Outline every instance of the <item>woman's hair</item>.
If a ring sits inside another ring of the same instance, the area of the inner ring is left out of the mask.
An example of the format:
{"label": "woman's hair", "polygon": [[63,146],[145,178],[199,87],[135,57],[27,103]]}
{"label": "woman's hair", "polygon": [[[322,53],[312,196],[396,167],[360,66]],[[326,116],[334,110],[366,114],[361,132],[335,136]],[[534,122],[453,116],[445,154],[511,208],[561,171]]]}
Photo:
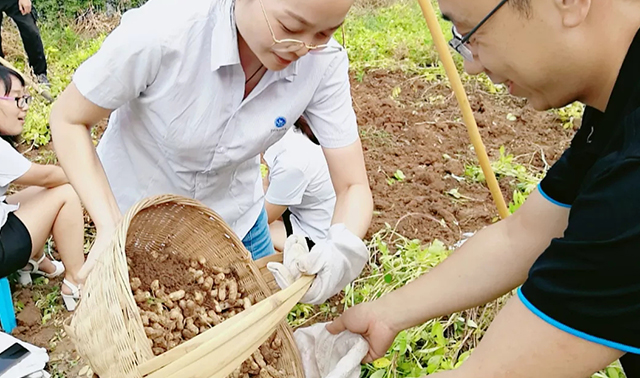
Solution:
{"label": "woman's hair", "polygon": [[297,131],[301,132],[311,140],[314,144],[319,145],[321,145],[320,144],[313,132],[307,120],[302,116],[300,116],[298,120],[294,123],[294,127],[298,130]]}
{"label": "woman's hair", "polygon": [[[9,68],[0,65],[0,81],[4,86],[4,92],[3,96],[8,96],[12,89],[12,81],[11,76],[17,78],[24,88],[25,84],[25,79],[17,72]],[[0,133],[0,137],[15,147],[17,144],[20,136],[15,136],[1,135]]]}
{"label": "woman's hair", "polygon": [[25,79],[17,72],[9,68],[0,65],[0,80],[4,86],[4,96],[7,96],[11,92],[12,88],[12,83],[11,76],[17,78],[24,88],[25,84]]}

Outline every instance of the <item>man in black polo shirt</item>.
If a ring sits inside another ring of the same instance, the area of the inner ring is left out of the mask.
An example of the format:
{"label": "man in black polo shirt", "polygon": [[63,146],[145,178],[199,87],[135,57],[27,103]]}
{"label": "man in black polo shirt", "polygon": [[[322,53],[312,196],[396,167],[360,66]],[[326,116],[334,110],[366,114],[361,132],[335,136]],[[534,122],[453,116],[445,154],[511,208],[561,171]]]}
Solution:
{"label": "man in black polo shirt", "polygon": [[577,100],[587,104],[582,125],[571,145],[520,209],[510,217],[479,232],[438,267],[414,282],[376,301],[353,307],[327,328],[334,333],[347,329],[365,336],[371,345],[367,361],[383,356],[399,331],[437,317],[486,303],[517,288],[517,292],[503,308],[470,358],[457,370],[441,373],[442,377],[536,377],[588,377],[620,357],[628,377],[640,377],[640,167],[640,0],[439,0],[443,15],[454,24],[454,37],[450,45],[465,57],[465,71],[474,74],[485,72],[495,83],[504,83],[513,95],[524,97],[538,110],[560,107]]}

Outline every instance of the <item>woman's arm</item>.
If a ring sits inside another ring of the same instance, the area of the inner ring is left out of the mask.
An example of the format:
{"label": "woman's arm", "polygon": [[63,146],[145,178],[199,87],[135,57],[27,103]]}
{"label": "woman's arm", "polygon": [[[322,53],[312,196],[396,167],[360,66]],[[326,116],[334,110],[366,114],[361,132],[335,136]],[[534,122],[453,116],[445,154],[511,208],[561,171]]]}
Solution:
{"label": "woman's arm", "polygon": [[52,109],[50,121],[52,136],[55,141],[55,150],[60,163],[96,226],[98,232],[105,230],[109,231],[113,229],[119,220],[121,214],[114,196],[109,185],[106,175],[96,153],[89,131],[91,127],[101,120],[109,116],[111,110],[102,108],[94,104],[85,98],[72,83],[59,97]]}
{"label": "woman's arm", "polygon": [[43,165],[34,163],[25,174],[14,181],[17,185],[32,186],[38,186],[48,188],[52,188],[69,183],[68,179],[61,167],[53,165]]}
{"label": "woman's arm", "polygon": [[359,139],[348,147],[338,148],[323,148],[336,195],[336,202],[332,224],[344,223],[349,231],[361,238],[365,236],[371,222],[373,211],[373,202],[365,165],[361,143]]}

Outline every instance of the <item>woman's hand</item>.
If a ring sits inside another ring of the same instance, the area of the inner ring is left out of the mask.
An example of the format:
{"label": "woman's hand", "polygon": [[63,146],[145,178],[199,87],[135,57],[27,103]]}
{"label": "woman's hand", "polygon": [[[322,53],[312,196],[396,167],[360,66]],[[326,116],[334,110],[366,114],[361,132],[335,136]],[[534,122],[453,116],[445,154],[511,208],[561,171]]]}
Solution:
{"label": "woman's hand", "polygon": [[78,274],[78,281],[83,286],[87,278],[90,273],[94,268],[101,255],[107,250],[111,243],[117,226],[114,226],[98,230],[96,237],[85,262]]}

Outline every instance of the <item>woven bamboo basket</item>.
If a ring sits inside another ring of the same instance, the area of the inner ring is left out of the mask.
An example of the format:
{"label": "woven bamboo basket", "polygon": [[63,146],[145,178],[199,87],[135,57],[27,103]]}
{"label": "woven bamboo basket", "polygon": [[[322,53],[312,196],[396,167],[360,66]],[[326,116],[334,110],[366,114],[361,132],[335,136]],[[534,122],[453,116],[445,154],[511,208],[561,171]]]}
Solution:
{"label": "woven bamboo basket", "polygon": [[[265,280],[267,270],[258,268],[237,236],[215,212],[195,200],[173,195],[161,195],[140,201],[128,211],[115,234],[110,246],[98,259],[83,288],[82,298],[74,314],[68,319],[65,327],[80,356],[88,362],[94,372],[101,378],[141,378],[140,365],[166,365],[161,361],[174,360],[166,357],[172,350],[154,358],[145,334],[139,311],[131,291],[125,246],[150,251],[158,248],[190,258],[205,257],[208,264],[235,269],[239,279],[247,293],[253,294],[259,302],[270,297],[272,292]],[[290,377],[304,378],[299,353],[286,320],[278,321],[276,331],[282,342],[281,355],[276,367]],[[227,321],[187,342],[185,354],[205,341],[206,334],[224,326]],[[199,372],[203,377],[215,376],[213,370],[210,374]],[[202,360],[202,369],[208,369],[206,360]],[[271,287],[278,288],[273,281]]]}

